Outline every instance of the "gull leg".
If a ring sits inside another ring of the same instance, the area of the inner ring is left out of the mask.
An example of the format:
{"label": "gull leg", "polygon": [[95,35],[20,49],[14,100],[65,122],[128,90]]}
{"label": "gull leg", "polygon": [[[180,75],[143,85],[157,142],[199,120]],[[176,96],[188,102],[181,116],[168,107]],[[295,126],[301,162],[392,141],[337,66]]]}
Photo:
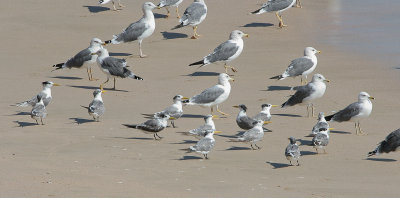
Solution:
{"label": "gull leg", "polygon": [[171,124],[173,127],[174,128],[176,128],[173,120],[172,119]]}
{"label": "gull leg", "polygon": [[167,14],[165,18],[168,18],[170,16],[170,12],[168,8],[166,7],[164,8],[167,10]]}
{"label": "gull leg", "polygon": [[113,0],[112,2],[113,6],[113,10],[116,11],[118,11],[115,6],[115,2]]}
{"label": "gull leg", "polygon": [[87,71],[89,81],[92,81],[91,74],[90,76],[91,73],[89,69],[89,68],[88,66]]}
{"label": "gull leg", "polygon": [[109,77],[107,77],[107,80],[100,85],[100,89],[103,90],[104,85],[109,82]]}
{"label": "gull leg", "polygon": [[213,107],[211,107],[211,115],[213,115]]}
{"label": "gull leg", "polygon": [[139,40],[139,48],[140,54],[140,58],[144,58],[148,56],[146,54],[145,56],[142,52],[142,40]]}
{"label": "gull leg", "polygon": [[292,162],[293,161],[289,160],[290,161],[290,165],[293,166],[292,163]]}
{"label": "gull leg", "polygon": [[311,103],[312,113],[312,117],[315,117],[315,110],[314,105],[315,104]]}
{"label": "gull leg", "polygon": [[222,112],[219,108],[217,104],[216,108],[217,106],[217,111],[223,115],[228,116],[229,116],[229,114]]}
{"label": "gull leg", "polygon": [[89,77],[89,81],[94,81],[99,80],[94,78],[93,79],[91,67],[88,67],[88,75],[91,75]]}
{"label": "gull leg", "polygon": [[160,136],[159,136],[156,132],[155,134],[161,141],[162,137]]}
{"label": "gull leg", "polygon": [[279,24],[280,28],[286,27],[288,26],[284,24],[283,21],[281,14],[280,17],[280,26]]}
{"label": "gull leg", "polygon": [[262,148],[257,145],[257,144],[253,144],[257,147],[258,150]]}
{"label": "gull leg", "polygon": [[118,3],[119,7],[127,7],[123,5],[122,5],[120,0],[119,1]]}
{"label": "gull leg", "polygon": [[39,125],[38,121],[39,120],[35,119],[37,125]]}
{"label": "gull leg", "polygon": [[181,19],[179,18],[181,18],[179,14],[179,7],[177,5],[176,10],[177,18]]}
{"label": "gull leg", "polygon": [[116,78],[114,76],[114,85],[113,89],[116,90]]}
{"label": "gull leg", "polygon": [[153,135],[155,140],[157,140],[156,135],[156,133]]}
{"label": "gull leg", "polygon": [[297,166],[300,166],[298,159],[297,161]]}
{"label": "gull leg", "polygon": [[295,7],[299,8],[303,8],[302,7],[300,0],[296,0],[296,4]]}
{"label": "gull leg", "polygon": [[308,104],[307,107],[307,116],[309,119],[310,115],[309,111],[310,105],[311,104]]}
{"label": "gull leg", "polygon": [[208,154],[203,154],[205,158],[205,159],[209,159],[208,156]]}
{"label": "gull leg", "polygon": [[360,126],[360,122],[358,120],[358,124],[359,134],[362,135],[366,135],[366,133],[364,133]]}
{"label": "gull leg", "polygon": [[194,32],[192,37],[190,38],[193,39],[198,39],[199,34],[198,36],[197,31],[197,26],[194,26],[193,28],[193,32]]}
{"label": "gull leg", "polygon": [[232,66],[230,66],[226,65],[226,62],[225,65],[224,65],[226,73],[227,73],[227,68],[230,68],[233,72],[237,72],[237,70]]}
{"label": "gull leg", "polygon": [[252,151],[253,150],[255,150],[253,146],[253,144],[251,144]]}
{"label": "gull leg", "polygon": [[41,124],[44,125],[42,117],[40,118],[41,120]]}

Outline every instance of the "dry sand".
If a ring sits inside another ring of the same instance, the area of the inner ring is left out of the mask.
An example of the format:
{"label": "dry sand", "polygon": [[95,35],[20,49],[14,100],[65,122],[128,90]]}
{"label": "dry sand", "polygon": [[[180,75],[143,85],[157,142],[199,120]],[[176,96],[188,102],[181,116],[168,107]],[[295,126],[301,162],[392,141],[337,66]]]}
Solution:
{"label": "dry sand", "polygon": [[[0,58],[3,70],[0,74],[2,87],[0,104],[2,114],[0,136],[0,197],[230,197],[398,197],[397,187],[400,180],[398,153],[387,154],[366,161],[366,154],[390,132],[398,128],[400,103],[399,78],[400,70],[385,66],[385,61],[376,57],[344,51],[322,43],[316,36],[335,28],[325,13],[330,1],[308,0],[303,2],[304,9],[293,8],[283,14],[284,20],[290,26],[282,30],[277,28],[277,20],[274,14],[247,15],[263,2],[254,0],[206,1],[210,13],[197,31],[203,36],[197,40],[182,38],[192,34],[191,27],[173,31],[169,29],[177,24],[173,11],[170,19],[156,18],[156,32],[142,44],[144,52],[149,58],[141,59],[134,57],[126,59],[131,67],[144,81],[125,79],[117,81],[117,88],[124,91],[108,91],[103,97],[107,110],[99,123],[91,122],[91,118],[80,105],[87,105],[92,98],[92,92],[106,77],[94,66],[94,76],[101,79],[96,82],[88,82],[85,70],[74,69],[51,72],[51,65],[65,60],[87,46],[92,36],[107,40],[131,23],[141,17],[141,1],[122,1],[127,7],[119,12],[108,11],[90,12],[98,9],[95,0],[74,1],[34,0],[2,2],[0,8],[0,35],[1,39]],[[248,114],[255,115],[262,103],[282,104],[292,92],[287,90],[275,90],[273,86],[284,89],[300,84],[299,78],[276,81],[268,78],[282,72],[293,58],[300,57],[305,46],[312,46],[322,51],[318,56],[318,65],[316,72],[324,74],[331,81],[323,98],[315,102],[317,110],[329,113],[356,101],[359,91],[366,91],[376,98],[372,115],[361,123],[367,136],[355,136],[353,123],[330,124],[337,129],[331,134],[331,142],[327,149],[328,154],[316,155],[311,147],[306,145],[311,138],[306,137],[317,120],[305,117],[305,107],[282,109],[273,109],[273,123],[267,127],[274,131],[265,135],[261,151],[248,150],[248,145],[228,142],[226,136],[232,136],[241,131],[235,124],[236,110],[232,105],[245,104],[249,107]],[[156,112],[170,104],[173,96],[179,94],[189,97],[216,83],[216,73],[224,71],[222,65],[209,65],[199,69],[186,65],[198,60],[228,38],[229,33],[236,28],[250,34],[250,38],[245,38],[245,48],[241,56],[232,63],[239,71],[235,75],[230,98],[220,106],[222,110],[232,115],[227,118],[216,120],[217,129],[223,131],[220,136],[216,135],[216,146],[209,156],[210,160],[201,160],[199,155],[180,150],[195,144],[195,138],[183,136],[179,133],[196,127],[204,122],[200,115],[209,114],[209,109],[194,106],[184,107],[187,116],[176,121],[179,128],[168,128],[159,134],[165,138],[160,141],[153,141],[152,136],[122,126],[123,123],[137,123],[145,120],[141,114]],[[31,108],[24,109],[9,105],[28,99],[40,90],[40,81],[51,80],[64,86],[53,88],[53,101],[48,107],[48,115],[45,126],[35,126],[29,115],[22,115]],[[290,135],[303,140],[300,167],[289,167],[283,153]],[[115,55],[138,54],[137,43],[106,46]],[[189,5],[190,0],[185,0],[181,6],[181,12]],[[156,17],[162,16],[166,10],[155,10]]]}

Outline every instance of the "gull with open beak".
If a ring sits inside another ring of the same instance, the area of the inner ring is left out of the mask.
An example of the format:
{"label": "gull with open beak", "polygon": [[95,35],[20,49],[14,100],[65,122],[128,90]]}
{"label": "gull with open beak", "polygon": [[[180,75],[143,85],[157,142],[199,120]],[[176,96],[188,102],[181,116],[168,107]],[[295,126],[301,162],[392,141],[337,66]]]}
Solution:
{"label": "gull with open beak", "polygon": [[155,118],[148,120],[145,122],[144,123],[131,125],[127,124],[122,124],[125,126],[129,128],[132,128],[139,129],[146,133],[152,133],[154,137],[155,140],[159,140],[163,137],[159,137],[158,132],[160,132],[167,127],[168,121],[170,119],[175,119],[175,118],[168,116],[170,115],[161,114],[156,118]]}
{"label": "gull with open beak", "polygon": [[95,121],[99,122],[99,117],[103,115],[105,111],[105,109],[102,97],[102,93],[107,92],[104,90],[96,89],[93,93],[94,98],[88,107],[82,106],[82,107],[87,109],[90,116],[91,115]]}
{"label": "gull with open beak", "polygon": [[37,103],[39,102],[38,99],[38,95],[42,99],[45,106],[47,106],[51,101],[52,100],[51,89],[52,86],[60,86],[59,84],[51,82],[52,81],[44,81],[46,82],[42,82],[43,90],[29,100],[16,104],[16,106],[22,107],[33,106]]}

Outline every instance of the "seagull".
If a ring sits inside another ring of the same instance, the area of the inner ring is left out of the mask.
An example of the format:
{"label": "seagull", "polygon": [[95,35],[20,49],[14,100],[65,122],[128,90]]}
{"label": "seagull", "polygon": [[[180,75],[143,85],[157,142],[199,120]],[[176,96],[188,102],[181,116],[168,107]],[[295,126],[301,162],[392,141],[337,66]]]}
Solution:
{"label": "seagull", "polygon": [[107,45],[99,39],[97,38],[93,38],[90,43],[89,47],[81,51],[73,57],[69,59],[64,63],[60,63],[52,66],[57,68],[55,70],[67,68],[69,69],[74,68],[83,68],[83,67],[87,69],[88,77],[90,81],[96,80],[98,80],[93,78],[90,65],[91,64],[95,63],[97,58],[97,54],[93,55],[91,54],[94,53],[103,48],[103,45]]}
{"label": "seagull", "polygon": [[369,99],[373,100],[375,98],[370,96],[367,92],[360,92],[358,96],[358,102],[353,103],[336,113],[325,117],[326,120],[329,121],[343,122],[346,121],[355,122],[356,134],[360,134],[360,135],[364,134],[360,126],[360,119],[368,117],[371,114],[372,110],[372,103]]}
{"label": "seagull", "polygon": [[326,152],[325,147],[328,145],[329,141],[329,129],[327,128],[320,128],[318,133],[313,137],[312,142],[313,145],[316,150],[317,154],[318,152],[319,154],[318,149],[323,149],[325,154]]}
{"label": "seagull", "polygon": [[[176,95],[173,99],[174,104],[171,105],[166,108],[162,111],[155,113],[154,116],[155,118],[159,117],[160,114],[165,114],[175,118],[175,119],[179,119],[183,114],[182,104],[182,100],[186,100],[190,98],[183,97],[182,95]],[[174,120],[171,120],[171,125],[175,128]]]}
{"label": "seagull", "polygon": [[51,87],[54,86],[60,86],[59,84],[51,82],[52,81],[44,81],[46,82],[42,82],[43,90],[29,100],[16,104],[16,106],[23,107],[32,106],[32,107],[37,103],[39,102],[37,98],[38,98],[39,95],[41,99],[42,98],[44,105],[46,106],[50,103],[52,99],[51,92]]}
{"label": "seagull", "polygon": [[311,102],[316,99],[320,98],[324,95],[326,88],[326,86],[324,82],[329,82],[323,75],[319,74],[314,74],[314,75],[311,82],[304,86],[298,87],[297,90],[294,95],[291,96],[286,102],[282,104],[281,108],[285,108],[289,106],[293,106],[298,104],[302,105],[307,104],[307,117],[310,117],[309,112],[309,108],[311,105],[312,115],[314,118],[314,106]]}
{"label": "seagull", "polygon": [[131,71],[127,69],[127,63],[125,59],[117,59],[119,58],[110,57],[107,49],[103,48],[96,52],[97,56],[98,55],[97,59],[97,63],[101,70],[102,71],[107,75],[107,80],[99,86],[102,91],[104,85],[109,82],[109,78],[112,77],[114,78],[114,85],[113,89],[115,90],[116,89],[115,85],[117,77],[124,78],[128,77],[134,79],[138,80],[142,80],[144,79],[136,75]]}
{"label": "seagull", "polygon": [[203,155],[205,159],[209,159],[208,156],[208,154],[212,149],[215,145],[215,140],[213,136],[216,131],[210,130],[206,132],[203,138],[198,141],[196,145],[192,146],[190,146],[190,150],[193,151],[203,154]]}
{"label": "seagull", "polygon": [[289,160],[291,166],[292,165],[293,167],[292,160],[296,160],[297,162],[297,166],[299,166],[300,165],[298,159],[299,161],[300,156],[301,156],[299,147],[296,143],[296,139],[293,137],[288,138],[290,141],[289,145],[286,147],[285,152],[286,159]]}
{"label": "seagull", "polygon": [[318,116],[318,122],[313,126],[312,131],[310,135],[310,136],[314,136],[318,133],[320,128],[325,128],[329,130],[330,130],[329,124],[328,123],[325,119],[324,113],[322,112],[320,112]]}
{"label": "seagull", "polygon": [[105,109],[104,104],[102,98],[102,93],[106,92],[105,90],[97,89],[93,92],[94,99],[92,101],[89,105],[89,107],[81,106],[83,107],[87,109],[88,109],[88,113],[93,117],[95,121],[99,122],[99,117],[103,115],[105,111]]}
{"label": "seagull", "polygon": [[213,116],[213,107],[216,106],[218,112],[222,114],[223,115],[229,115],[219,110],[219,109],[218,105],[222,103],[228,99],[231,90],[231,86],[229,82],[229,80],[235,81],[234,80],[234,79],[229,76],[229,75],[225,73],[220,73],[218,79],[218,84],[205,90],[199,94],[194,96],[187,100],[181,101],[186,105],[198,105],[204,107],[211,107],[211,113]]}
{"label": "seagull", "polygon": [[125,29],[124,28],[123,32],[117,35],[113,35],[113,39],[105,42],[106,43],[118,44],[122,43],[131,42],[137,40],[138,40],[139,45],[140,57],[143,58],[147,56],[142,53],[142,40],[152,35],[155,29],[155,24],[154,15],[152,11],[156,7],[153,3],[149,2],[145,2],[143,5],[142,9],[144,14],[142,18],[138,21],[131,24]]}
{"label": "seagull", "polygon": [[195,136],[196,138],[203,137],[206,135],[207,131],[214,131],[216,130],[215,125],[213,119],[214,118],[218,118],[218,117],[214,115],[208,115],[204,117],[205,124],[204,124],[199,127],[195,129],[189,130],[187,134]]}
{"label": "seagull", "polygon": [[281,14],[284,11],[292,7],[294,4],[296,0],[268,0],[267,2],[263,4],[261,8],[255,11],[251,12],[251,14],[261,14],[267,12],[275,12],[275,14],[280,22],[279,23],[279,27],[282,28],[288,26],[284,24],[283,21]]}
{"label": "seagull", "polygon": [[168,7],[172,6],[176,7],[176,10],[177,18],[181,18],[179,14],[179,4],[182,3],[183,0],[160,0],[160,2],[157,7],[159,8],[157,9],[161,9],[164,6],[167,11],[167,17],[166,17],[167,19],[170,15],[170,10],[169,12]]}
{"label": "seagull", "polygon": [[43,118],[45,118],[47,114],[46,108],[45,107],[43,99],[39,94],[37,97],[37,101],[38,101],[33,107],[31,111],[31,118],[35,120],[37,125],[39,125],[38,121],[39,119],[41,120],[41,124],[44,125],[43,120]]}
{"label": "seagull", "polygon": [[321,53],[321,51],[319,51],[312,47],[306,47],[304,51],[304,55],[303,57],[292,60],[290,64],[284,73],[280,75],[269,78],[271,79],[275,79],[282,80],[288,77],[291,77],[302,76],[301,81],[302,85],[307,83],[307,79],[303,84],[303,76],[306,79],[308,74],[312,73],[315,69],[317,65],[317,58],[315,54],[317,53]]}
{"label": "seagull", "polygon": [[[116,9],[114,0],[103,0],[99,0],[99,4],[103,4],[102,5],[109,3],[111,1],[112,1],[113,6],[113,10],[115,11],[119,11],[120,10]],[[118,0],[118,3],[119,7],[125,7],[125,6],[121,4],[121,0]]]}
{"label": "seagull", "polygon": [[384,153],[388,153],[393,151],[397,151],[400,147],[400,129],[397,129],[389,134],[383,141],[379,143],[375,150],[368,153],[368,157],[375,155],[378,155]]}
{"label": "seagull", "polygon": [[[164,114],[160,114],[158,118],[151,119],[146,121],[146,122],[139,124],[132,125],[126,124],[122,124],[125,126],[130,128],[134,128],[139,129],[145,132],[146,133],[154,133],[154,135],[153,135],[155,140],[159,140],[163,137],[160,137],[157,133],[161,131],[167,127],[168,119],[174,119],[174,118]],[[159,139],[156,138],[158,137]]]}
{"label": "seagull", "polygon": [[207,12],[207,7],[204,1],[205,0],[194,0],[194,2],[188,6],[179,21],[179,25],[175,26],[172,30],[180,28],[189,25],[193,27],[194,35],[190,38],[192,39],[196,39],[200,36],[197,32],[197,26],[206,18]]}
{"label": "seagull", "polygon": [[263,129],[262,126],[265,123],[260,120],[253,122],[254,127],[251,129],[247,131],[242,135],[235,139],[231,139],[231,141],[238,142],[248,142],[251,144],[251,148],[254,150],[253,144],[258,149],[262,149],[255,143],[262,140],[264,135]]}
{"label": "seagull", "polygon": [[[250,117],[246,115],[247,108],[244,104],[240,104],[242,105],[234,106],[232,107],[239,108],[240,110],[237,116],[236,121],[237,125],[242,129],[247,130],[254,128],[257,123],[258,120],[255,119]],[[271,122],[267,121],[263,123],[265,124]]]}
{"label": "seagull", "polygon": [[270,121],[272,116],[271,117],[270,109],[273,107],[278,107],[278,105],[264,104],[261,105],[261,110],[258,114],[253,117],[254,120],[269,121]]}
{"label": "seagull", "polygon": [[237,58],[241,53],[243,49],[243,41],[242,37],[247,37],[250,35],[243,33],[244,32],[237,30],[235,30],[231,32],[231,33],[228,41],[226,41],[218,46],[219,47],[215,48],[213,52],[203,58],[204,59],[193,63],[188,66],[191,66],[200,65],[200,67],[213,63],[221,61],[225,62],[225,73],[227,73],[227,69],[230,68],[233,72],[237,72],[237,71],[234,67],[226,65],[228,61],[229,62]]}

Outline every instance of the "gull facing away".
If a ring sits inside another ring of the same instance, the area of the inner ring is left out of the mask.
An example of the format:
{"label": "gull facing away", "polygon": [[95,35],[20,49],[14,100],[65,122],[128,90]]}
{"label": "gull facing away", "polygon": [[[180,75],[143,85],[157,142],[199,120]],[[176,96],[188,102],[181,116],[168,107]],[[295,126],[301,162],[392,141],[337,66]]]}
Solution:
{"label": "gull facing away", "polygon": [[[236,121],[237,125],[242,129],[247,130],[254,128],[257,123],[258,120],[250,117],[246,114],[247,108],[244,104],[240,104],[242,105],[234,106],[232,107],[239,108],[240,110],[237,116]],[[264,121],[263,120],[264,124],[269,123],[271,122],[267,121],[264,122]]]}
{"label": "gull facing away", "polygon": [[253,14],[261,14],[267,12],[275,12],[275,14],[280,22],[279,23],[279,27],[282,28],[288,26],[284,24],[283,21],[281,14],[284,11],[292,7],[294,4],[296,0],[268,0],[267,2],[263,4],[261,8],[255,11],[251,12]]}
{"label": "gull facing away", "polygon": [[297,166],[299,166],[300,165],[298,159],[299,161],[300,156],[301,156],[299,147],[296,143],[296,139],[293,137],[289,137],[291,138],[288,138],[290,142],[288,146],[286,147],[285,152],[286,159],[289,161],[291,166],[293,166],[292,161],[296,160],[297,162]]}
{"label": "gull facing away", "polygon": [[310,135],[310,136],[314,136],[319,132],[321,128],[325,128],[329,130],[330,130],[328,122],[325,119],[325,117],[323,112],[320,112],[318,116],[318,122],[313,126],[312,131]]}
{"label": "gull facing away", "polygon": [[174,127],[172,128],[176,128],[176,127],[174,123],[174,120],[179,119],[183,114],[182,104],[182,100],[186,100],[190,98],[186,98],[181,95],[176,95],[173,99],[173,104],[167,107],[162,111],[155,113],[154,116],[155,118],[159,117],[160,114],[165,114],[175,118],[176,119],[171,120],[171,125]]}
{"label": "gull facing away", "polygon": [[195,129],[189,130],[187,134],[186,132],[187,135],[191,135],[199,139],[205,136],[208,131],[214,131],[216,130],[215,125],[213,119],[214,118],[218,118],[218,117],[214,115],[208,115],[204,117],[205,124],[202,125]]}
{"label": "gull facing away", "polygon": [[400,129],[397,129],[389,134],[383,141],[379,143],[375,150],[372,151],[368,153],[368,157],[375,155],[379,155],[379,154],[392,152],[397,151],[400,147]]}
{"label": "gull facing away", "polygon": [[[292,60],[290,64],[287,68],[283,74],[269,78],[271,79],[275,79],[282,80],[288,77],[292,77],[301,76],[301,83],[302,85],[306,83],[307,83],[307,75],[313,72],[315,69],[317,65],[317,58],[315,54],[317,53],[321,53],[322,52],[317,50],[312,47],[306,47],[304,51],[304,55],[303,57]],[[303,84],[303,81],[303,77],[305,77],[305,80]]]}
{"label": "gull facing away", "polygon": [[298,87],[297,90],[294,95],[289,98],[286,102],[282,104],[281,108],[285,108],[289,106],[299,105],[303,105],[307,104],[307,117],[311,117],[310,116],[309,108],[311,105],[312,117],[314,117],[314,106],[311,102],[316,99],[320,98],[324,95],[326,88],[326,84],[323,82],[329,82],[323,75],[319,74],[314,74],[313,78],[311,82],[304,86]]}
{"label": "gull facing away", "polygon": [[90,116],[91,115],[95,121],[99,122],[99,117],[103,115],[105,111],[105,109],[102,97],[102,93],[107,92],[105,91],[100,89],[96,89],[93,93],[94,98],[88,107],[82,106],[82,107],[87,109]]}
{"label": "gull facing away", "polygon": [[170,15],[170,10],[169,12],[168,7],[172,6],[177,8],[176,9],[177,18],[181,18],[179,14],[179,4],[181,4],[183,0],[160,0],[160,2],[157,7],[159,8],[157,9],[160,9],[164,7],[167,11],[167,17],[166,17],[167,19]]}
{"label": "gull facing away", "polygon": [[328,121],[344,122],[346,121],[355,122],[356,134],[357,135],[361,134],[360,135],[364,134],[360,126],[360,120],[367,117],[371,114],[372,110],[372,103],[370,99],[374,100],[374,97],[372,97],[366,92],[360,92],[358,96],[358,102],[353,103],[336,113],[329,116],[324,117]]}
{"label": "gull facing away", "polygon": [[[144,123],[131,125],[127,124],[122,124],[125,126],[131,128],[139,129],[146,133],[152,133],[155,135],[153,135],[155,140],[159,140],[163,137],[159,137],[158,132],[160,132],[167,127],[168,121],[168,119],[174,119],[174,118],[164,114],[161,114],[156,118],[148,120],[145,122]],[[159,139],[156,138],[158,137]]]}
{"label": "gull facing away", "polygon": [[319,149],[323,149],[325,154],[326,152],[325,148],[329,143],[329,129],[327,128],[320,128],[318,133],[313,137],[312,142],[313,147],[315,148],[317,153],[319,153]]}
{"label": "gull facing away", "polygon": [[196,39],[200,36],[197,32],[197,26],[206,18],[207,12],[207,7],[204,1],[205,0],[194,0],[194,2],[188,6],[179,21],[179,25],[175,26],[172,30],[187,26],[189,25],[193,27],[193,31],[194,33],[191,39]]}
{"label": "gull facing away", "polygon": [[218,78],[218,84],[205,90],[199,94],[194,96],[187,100],[182,101],[184,104],[189,105],[198,105],[204,107],[211,107],[211,113],[213,116],[213,107],[216,106],[217,111],[223,115],[229,115],[219,110],[221,109],[217,106],[227,100],[229,96],[231,90],[231,86],[229,82],[229,80],[235,80],[229,76],[229,75],[225,73],[221,73]]}
{"label": "gull facing away", "polygon": [[[102,5],[109,3],[111,1],[113,5],[113,9],[114,11],[118,11],[120,10],[116,9],[114,0],[99,0],[99,4],[103,4]],[[121,0],[118,0],[118,6],[121,7],[125,7],[125,6],[121,4]]]}
{"label": "gull facing away", "polygon": [[35,120],[37,125],[39,125],[38,121],[39,119],[41,120],[41,124],[44,125],[43,120],[47,115],[47,111],[44,104],[43,98],[39,95],[37,97],[37,101],[38,101],[33,107],[31,111],[31,118]]}
{"label": "gull facing away", "polygon": [[214,133],[218,133],[219,131],[218,132],[213,130],[208,130],[205,134],[203,138],[198,141],[196,145],[192,146],[190,146],[190,150],[193,151],[203,154],[203,155],[205,159],[209,159],[208,156],[208,154],[212,149],[215,145],[215,141],[214,136],[213,138]]}
{"label": "gull facing away", "polygon": [[259,120],[254,122],[254,127],[251,129],[247,131],[242,135],[234,139],[230,139],[231,141],[236,142],[241,142],[250,143],[252,149],[254,150],[256,149],[252,146],[254,145],[258,149],[262,149],[255,143],[262,140],[264,136],[264,132],[262,126],[264,123],[263,121]]}
{"label": "gull facing away", "polygon": [[116,85],[116,78],[118,77],[123,78],[127,78],[127,77],[138,80],[142,80],[144,79],[136,75],[131,71],[127,69],[127,63],[125,59],[120,59],[112,57],[110,57],[107,49],[104,48],[99,50],[96,54],[98,55],[97,59],[97,63],[101,70],[101,71],[107,75],[107,79],[105,82],[100,85],[100,89],[102,90],[105,84],[109,82],[109,78],[112,77],[114,78],[114,85],[113,89],[115,90],[116,88],[115,83]]}
{"label": "gull facing away", "polygon": [[96,63],[97,55],[97,54],[91,55],[104,47],[101,47],[106,44],[97,38],[93,38],[90,43],[90,45],[88,48],[84,49],[78,53],[73,57],[69,59],[64,63],[60,63],[52,66],[57,68],[55,70],[67,68],[69,69],[74,68],[86,68],[87,70],[88,77],[90,81],[96,80],[98,80],[93,78],[91,71],[91,64],[92,64]]}
{"label": "gull facing away", "polygon": [[227,68],[230,68],[233,72],[237,72],[237,71],[234,67],[230,66],[227,65],[227,63],[237,58],[241,53],[243,49],[243,45],[244,45],[242,37],[247,37],[250,35],[243,33],[244,32],[237,30],[235,30],[231,32],[231,33],[228,41],[226,41],[218,46],[219,47],[215,48],[213,52],[203,58],[203,60],[198,61],[189,65],[189,66],[200,65],[200,67],[213,63],[218,62],[224,62],[225,72],[226,74],[227,72]]}
{"label": "gull facing away", "polygon": [[123,43],[131,42],[137,40],[138,40],[139,45],[140,57],[142,58],[147,56],[142,53],[142,40],[152,35],[155,29],[155,24],[154,15],[152,11],[156,7],[153,3],[149,2],[145,2],[143,5],[142,9],[144,14],[142,18],[138,21],[131,24],[125,29],[124,28],[123,32],[117,35],[113,35],[113,39],[105,42],[106,43],[118,44]]}
{"label": "gull facing away", "polygon": [[50,81],[44,81],[46,82],[42,82],[43,90],[29,100],[16,104],[16,106],[20,107],[35,106],[35,104],[39,102],[38,99],[38,95],[42,99],[45,106],[47,106],[51,101],[52,100],[51,89],[52,86],[61,86],[58,84],[54,83]]}

